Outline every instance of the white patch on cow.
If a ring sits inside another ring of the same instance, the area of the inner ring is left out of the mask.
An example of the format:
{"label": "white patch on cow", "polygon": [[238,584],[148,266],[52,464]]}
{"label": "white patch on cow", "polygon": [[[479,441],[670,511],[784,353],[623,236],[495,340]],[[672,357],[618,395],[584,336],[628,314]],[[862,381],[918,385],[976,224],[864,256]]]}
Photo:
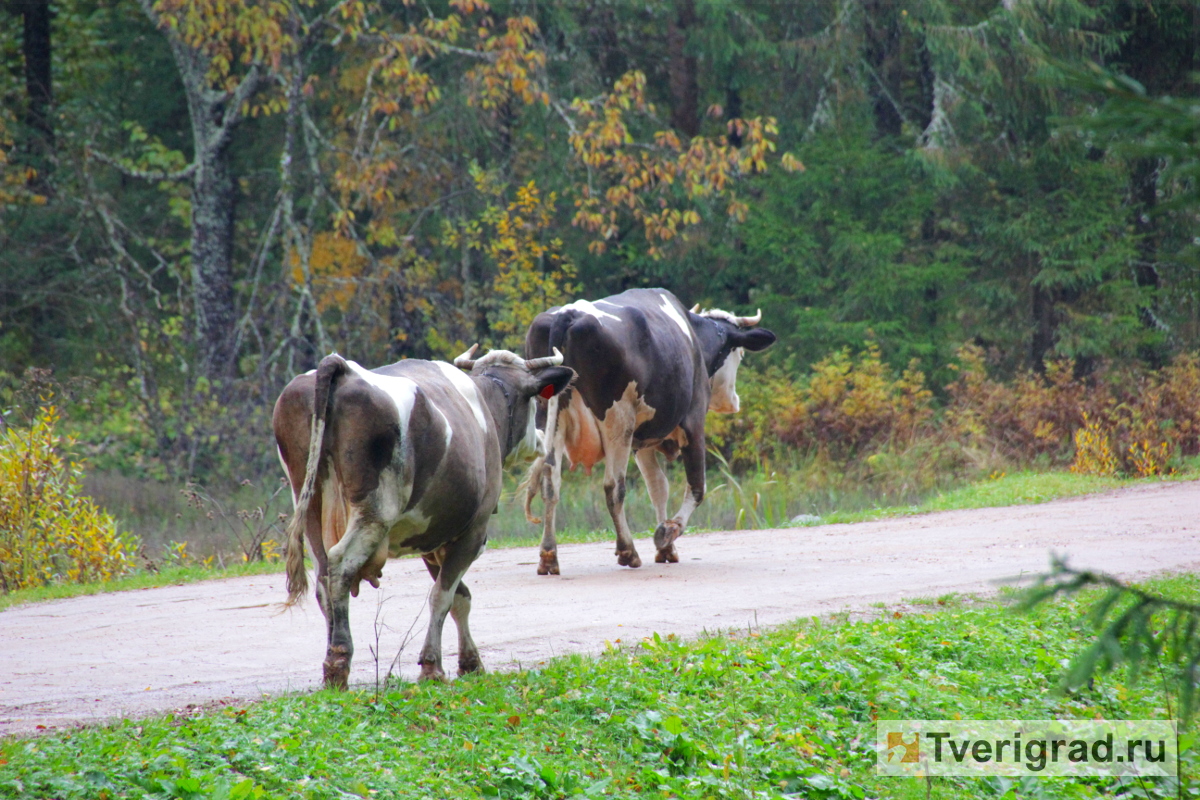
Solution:
{"label": "white patch on cow", "polygon": [[512,451],[505,460],[506,466],[527,461],[544,454],[544,448],[542,440],[542,433],[536,429],[536,419],[537,403],[536,398],[530,398],[527,423],[523,436],[515,443]]}
{"label": "white patch on cow", "polygon": [[374,493],[377,505],[376,512],[381,522],[387,525],[391,525],[402,516],[403,510],[407,504],[412,492],[412,483],[401,475],[401,471],[394,466],[389,466],[380,471],[378,486]]}
{"label": "white patch on cow", "polygon": [[390,527],[388,535],[389,553],[392,557],[419,552],[419,548],[401,546],[403,542],[426,531],[429,526],[430,518],[421,513],[418,509],[414,508],[402,516]]}
{"label": "white patch on cow", "polygon": [[[281,448],[277,447],[277,454],[280,462],[287,477],[289,489],[291,489],[293,485],[292,476],[284,457]],[[297,493],[293,490],[293,495],[294,509],[298,498]]]}
{"label": "white patch on cow", "polygon": [[451,384],[463,397],[468,404],[483,432],[488,432],[487,416],[485,412],[475,384],[461,369],[448,362],[432,362],[440,368]]}
{"label": "white patch on cow", "polygon": [[744,354],[743,348],[736,348],[731,351],[722,365],[712,377],[709,410],[718,413],[737,413],[740,408],[740,400],[736,392],[736,380],[738,367]]}
{"label": "white patch on cow", "polygon": [[378,525],[362,524],[362,509],[358,506],[351,506],[346,526],[346,534],[334,545],[327,550],[330,573],[337,573],[343,561],[348,561],[352,564],[366,564],[377,551],[381,543],[379,536],[383,531]]}
{"label": "white patch on cow", "polygon": [[[597,306],[591,302],[586,300],[577,300],[570,304],[563,306],[559,311],[576,310],[592,316],[599,320],[603,324],[605,318],[621,321],[619,317],[601,310]],[[614,305],[610,303],[607,305]]]}
{"label": "white patch on cow", "polygon": [[405,377],[383,375],[366,369],[354,361],[346,361],[348,365],[355,375],[384,392],[394,402],[399,418],[399,424],[402,436],[407,436],[408,426],[412,410],[415,403],[418,386],[413,380]]}
{"label": "white patch on cow", "polygon": [[665,295],[660,297],[663,309],[668,316],[681,330],[687,338],[691,341],[694,334],[692,327],[685,318],[681,316],[678,310],[669,300]]}
{"label": "white patch on cow", "polygon": [[453,437],[453,431],[451,426],[449,420],[439,407],[427,398],[428,405],[436,412],[441,419],[444,426],[445,431],[444,442],[448,451]]}

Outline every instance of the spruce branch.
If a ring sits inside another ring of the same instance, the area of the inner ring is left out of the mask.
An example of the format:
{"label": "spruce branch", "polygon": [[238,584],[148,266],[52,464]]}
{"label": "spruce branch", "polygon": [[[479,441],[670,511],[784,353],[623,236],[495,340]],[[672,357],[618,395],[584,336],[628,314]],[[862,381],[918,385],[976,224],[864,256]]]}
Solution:
{"label": "spruce branch", "polygon": [[1160,675],[1167,690],[1173,689],[1179,698],[1179,719],[1186,724],[1196,712],[1196,689],[1200,676],[1200,605],[1170,598],[1124,582],[1110,574],[1071,568],[1060,556],[1052,556],[1052,568],[1027,589],[1018,607],[1026,611],[1059,596],[1069,596],[1090,588],[1103,589],[1103,594],[1085,611],[1084,622],[1098,633],[1095,642],[1074,658],[1063,681],[1064,688],[1070,690],[1086,684],[1098,674],[1109,672],[1122,665],[1129,667],[1131,681],[1136,681],[1147,669]]}

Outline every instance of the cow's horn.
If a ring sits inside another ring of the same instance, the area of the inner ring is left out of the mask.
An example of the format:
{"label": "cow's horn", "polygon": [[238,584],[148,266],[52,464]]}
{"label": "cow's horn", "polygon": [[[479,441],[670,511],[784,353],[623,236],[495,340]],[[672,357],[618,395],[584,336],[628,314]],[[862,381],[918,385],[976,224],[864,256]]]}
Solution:
{"label": "cow's horn", "polygon": [[757,325],[761,320],[762,314],[761,309],[759,309],[754,317],[737,317],[736,319],[739,327],[752,327]]}
{"label": "cow's horn", "polygon": [[701,308],[699,302],[690,309],[690,313],[699,315],[701,312]]}
{"label": "cow's horn", "polygon": [[532,359],[525,361],[525,366],[531,371],[551,366],[558,366],[563,363],[564,357],[557,348],[553,348],[553,355],[549,356]]}
{"label": "cow's horn", "polygon": [[472,357],[475,351],[478,347],[478,343],[475,343],[465,352],[452,361],[455,366],[465,370],[471,370],[474,366],[476,362]]}

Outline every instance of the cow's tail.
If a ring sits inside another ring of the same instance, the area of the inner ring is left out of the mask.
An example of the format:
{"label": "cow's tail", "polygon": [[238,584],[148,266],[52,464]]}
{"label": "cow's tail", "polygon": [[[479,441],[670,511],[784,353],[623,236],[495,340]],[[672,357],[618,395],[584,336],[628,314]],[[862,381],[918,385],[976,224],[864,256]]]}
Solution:
{"label": "cow's tail", "polygon": [[543,491],[543,477],[556,464],[556,460],[563,456],[558,450],[556,441],[559,418],[560,401],[564,393],[560,392],[551,397],[548,402],[546,425],[543,439],[545,452],[536,460],[525,477],[526,487],[525,512],[527,520],[533,524],[540,524],[544,521],[532,514],[532,500]]}
{"label": "cow's tail", "polygon": [[537,525],[543,522],[542,518],[535,516],[532,509],[532,504],[541,487],[541,477],[545,460],[545,455],[539,455],[532,463],[518,487],[518,492],[525,491],[524,510],[528,522]]}
{"label": "cow's tail", "polygon": [[304,536],[307,514],[313,495],[319,470],[329,405],[336,379],[348,369],[346,361],[338,354],[332,354],[321,360],[316,372],[315,399],[310,434],[309,449],[304,480],[286,536],[287,544],[286,568],[288,597],[285,605],[292,606],[308,591],[307,575],[304,563]]}

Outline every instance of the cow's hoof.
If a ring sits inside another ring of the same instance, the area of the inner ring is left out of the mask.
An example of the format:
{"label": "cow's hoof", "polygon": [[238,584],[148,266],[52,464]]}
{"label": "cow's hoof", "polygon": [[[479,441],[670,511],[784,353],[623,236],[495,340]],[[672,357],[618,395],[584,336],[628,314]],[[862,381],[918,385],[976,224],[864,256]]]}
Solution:
{"label": "cow's hoof", "polygon": [[323,664],[324,686],[329,689],[346,690],[348,685],[348,678],[351,658],[347,647],[331,647]]}
{"label": "cow's hoof", "polygon": [[540,554],[540,559],[537,571],[537,575],[559,575],[560,573],[556,550],[542,550]]}
{"label": "cow's hoof", "polygon": [[459,659],[458,666],[458,675],[461,676],[472,673],[483,674],[485,671],[477,653]]}
{"label": "cow's hoof", "polygon": [[656,563],[677,563],[679,558],[674,544],[670,544],[665,548],[658,550],[655,559]]}
{"label": "cow's hoof", "polygon": [[632,548],[628,550],[617,550],[618,562],[619,566],[627,566],[632,568],[636,568],[640,567],[642,563],[640,558],[636,551]]}
{"label": "cow's hoof", "polygon": [[419,677],[420,681],[446,682],[446,677],[444,672],[440,666],[435,664],[421,664],[421,669]]}
{"label": "cow's hoof", "polygon": [[666,550],[683,532],[683,526],[677,521],[672,519],[664,522],[657,527],[654,534],[654,541],[656,548],[660,551]]}

